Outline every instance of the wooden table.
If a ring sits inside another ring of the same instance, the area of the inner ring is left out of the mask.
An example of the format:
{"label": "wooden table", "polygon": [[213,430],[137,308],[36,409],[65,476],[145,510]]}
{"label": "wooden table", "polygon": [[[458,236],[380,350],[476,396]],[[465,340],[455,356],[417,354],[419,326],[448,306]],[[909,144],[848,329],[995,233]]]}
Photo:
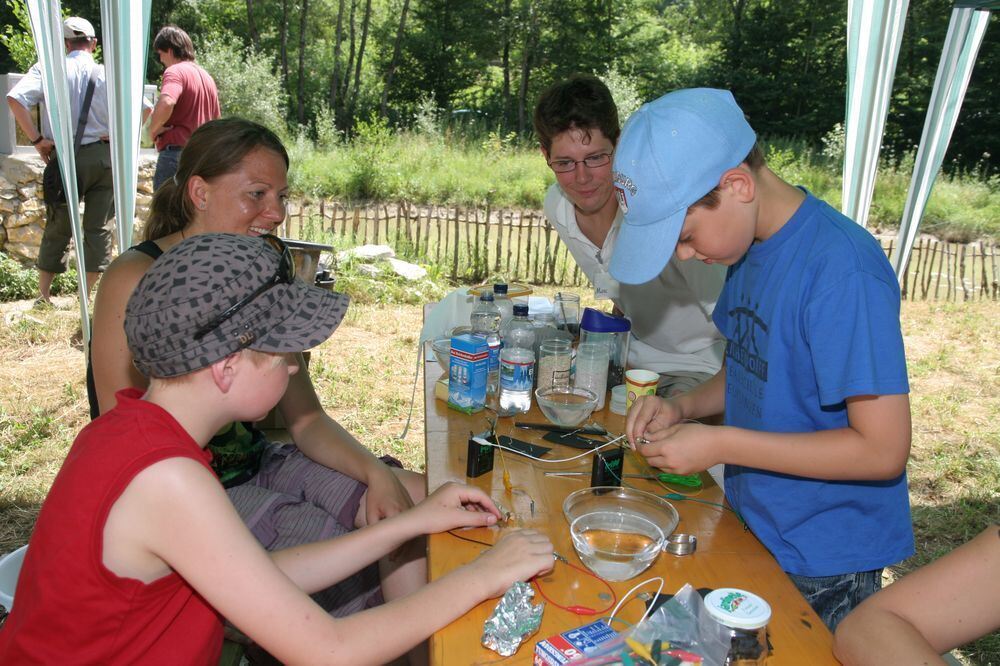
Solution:
{"label": "wooden table", "polygon": [[[762,544],[744,528],[731,511],[690,501],[672,501],[681,518],[677,531],[697,535],[697,553],[682,558],[662,552],[652,566],[633,580],[612,584],[619,599],[635,584],[653,576],[665,577],[664,593],[674,593],[686,582],[697,588],[736,587],[757,593],[770,603],[773,612],[769,627],[773,652],[768,662],[772,666],[837,664],[831,653],[832,636]],[[501,506],[514,513],[516,526],[536,528],[550,536],[556,551],[578,566],[583,566],[573,548],[561,506],[566,494],[588,486],[592,455],[570,463],[544,464],[510,453],[503,455],[514,486],[523,488],[536,504],[532,517],[528,498],[519,492],[507,496],[502,482],[503,464],[498,455],[492,472],[471,480],[465,476],[468,434],[488,429],[483,412],[470,416],[447,408],[446,403],[434,398],[434,384],[443,374],[431,353],[425,365],[426,473],[430,492],[450,480],[469,483],[487,491]],[[498,654],[481,646],[480,637],[484,624],[497,602],[489,599],[431,637],[431,663],[464,666],[500,660]],[[552,572],[541,580],[547,595],[561,605],[603,609],[608,605],[607,590],[602,583],[557,561]],[[432,580],[475,558],[484,548],[444,533],[429,537],[429,574]],[[504,664],[531,664],[535,641],[599,619],[594,616],[579,616],[546,603],[541,627]],[[542,432],[514,429],[514,418],[502,418],[496,432],[554,449],[546,458],[567,458],[582,451],[541,441]],[[604,409],[593,416],[612,433],[624,432],[624,418]],[[617,617],[635,623],[643,613],[643,604],[634,598],[623,606]],[[722,490],[704,473],[704,486],[697,499],[723,502]],[[475,529],[462,534],[479,541],[496,542],[504,528]],[[660,493],[667,492],[654,482],[626,479],[628,485]],[[585,477],[545,477],[545,471],[584,471]],[[625,473],[640,472],[638,459],[630,456],[625,460]],[[517,420],[547,422],[534,405],[532,411]],[[655,584],[644,589],[655,593]]]}

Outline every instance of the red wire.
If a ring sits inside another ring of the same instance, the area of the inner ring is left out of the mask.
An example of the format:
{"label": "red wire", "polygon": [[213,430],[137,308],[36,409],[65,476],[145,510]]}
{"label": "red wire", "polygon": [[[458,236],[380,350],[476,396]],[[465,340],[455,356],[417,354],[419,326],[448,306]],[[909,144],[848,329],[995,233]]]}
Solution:
{"label": "red wire", "polygon": [[613,609],[617,602],[617,597],[613,589],[608,582],[588,570],[570,563],[564,560],[557,560],[570,567],[600,581],[606,586],[612,597],[611,603],[605,608],[599,610],[595,610],[587,607],[575,605],[571,606],[564,606],[557,603],[545,594],[540,581],[540,577],[536,577],[532,580],[542,597],[551,604],[561,609],[568,611],[577,615],[601,615]]}
{"label": "red wire", "polygon": [[[595,610],[587,607],[575,605],[573,606],[564,606],[557,603],[549,597],[545,593],[540,582],[540,578],[536,577],[532,580],[542,597],[551,604],[556,607],[578,615],[600,615],[612,610],[617,603],[617,597],[615,592],[608,582],[596,575],[592,572],[581,567],[575,565],[563,559],[558,560],[559,561],[574,569],[600,581],[607,587],[612,597],[612,601],[606,608],[599,610]],[[448,534],[461,540],[489,547],[493,547],[493,544],[462,536],[449,529]]]}

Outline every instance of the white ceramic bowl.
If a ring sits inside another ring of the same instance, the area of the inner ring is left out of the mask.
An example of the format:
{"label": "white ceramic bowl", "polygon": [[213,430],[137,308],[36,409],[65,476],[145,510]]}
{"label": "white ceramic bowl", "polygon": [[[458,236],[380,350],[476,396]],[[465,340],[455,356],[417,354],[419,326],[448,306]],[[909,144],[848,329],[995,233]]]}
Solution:
{"label": "white ceramic bowl", "polygon": [[7,608],[8,611],[12,609],[14,594],[20,571],[24,558],[26,552],[27,546],[22,547],[0,558],[0,604]]}
{"label": "white ceramic bowl", "polygon": [[535,397],[541,411],[553,424],[560,426],[577,426],[590,416],[597,403],[597,396],[593,392],[583,388],[559,386],[535,390]]}

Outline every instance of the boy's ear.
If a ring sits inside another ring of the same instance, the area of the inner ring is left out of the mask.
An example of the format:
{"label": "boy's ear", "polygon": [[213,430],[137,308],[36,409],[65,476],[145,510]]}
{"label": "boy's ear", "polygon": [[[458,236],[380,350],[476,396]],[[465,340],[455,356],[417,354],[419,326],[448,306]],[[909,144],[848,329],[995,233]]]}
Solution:
{"label": "boy's ear", "polygon": [[544,146],[540,145],[539,144],[539,149],[546,163],[548,163],[549,159],[549,153],[545,148]]}
{"label": "boy's ear", "polygon": [[754,200],[756,187],[756,183],[750,171],[741,165],[725,171],[721,177],[719,183],[720,188],[725,192],[731,193],[740,203],[748,203]]}
{"label": "boy's ear", "polygon": [[242,356],[241,352],[235,352],[212,364],[210,368],[213,380],[219,390],[223,393],[228,393],[232,387],[240,361]]}

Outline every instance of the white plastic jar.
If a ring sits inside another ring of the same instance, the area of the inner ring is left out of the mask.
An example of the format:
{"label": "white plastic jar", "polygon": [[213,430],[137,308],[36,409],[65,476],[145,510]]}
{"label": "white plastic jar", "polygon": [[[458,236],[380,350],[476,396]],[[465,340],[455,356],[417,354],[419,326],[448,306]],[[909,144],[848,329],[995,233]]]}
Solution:
{"label": "white plastic jar", "polygon": [[771,608],[764,599],[750,592],[734,588],[719,588],[709,593],[704,600],[708,611],[712,618],[729,630],[730,642],[730,651],[725,664],[742,666],[763,665],[769,654],[769,647],[767,637],[767,625],[771,616]]}

